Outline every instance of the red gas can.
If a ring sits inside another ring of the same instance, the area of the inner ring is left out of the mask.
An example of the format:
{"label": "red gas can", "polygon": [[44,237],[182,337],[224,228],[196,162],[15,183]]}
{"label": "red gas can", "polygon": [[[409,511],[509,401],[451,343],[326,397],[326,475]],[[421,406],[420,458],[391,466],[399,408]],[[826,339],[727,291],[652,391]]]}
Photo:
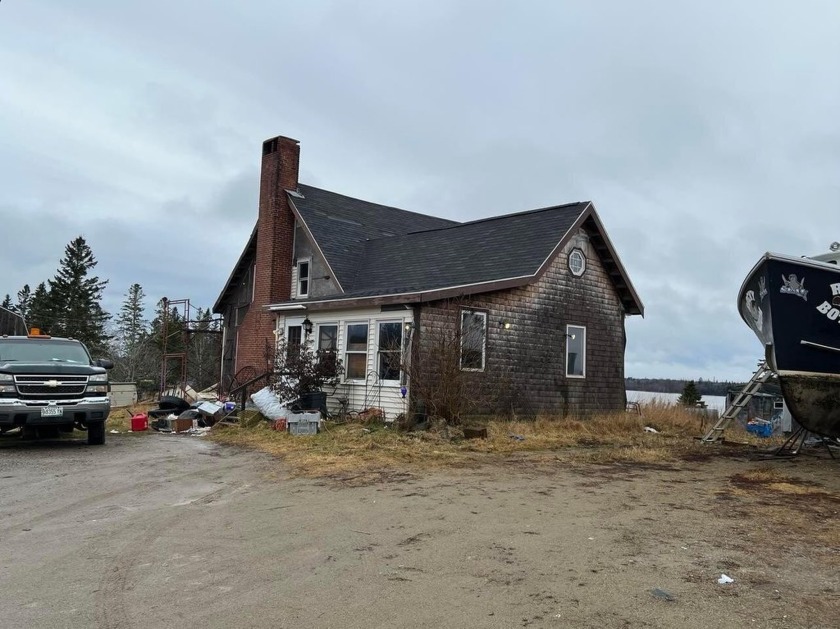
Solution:
{"label": "red gas can", "polygon": [[148,429],[148,415],[144,413],[140,413],[132,416],[131,419],[131,430],[134,432],[144,431]]}

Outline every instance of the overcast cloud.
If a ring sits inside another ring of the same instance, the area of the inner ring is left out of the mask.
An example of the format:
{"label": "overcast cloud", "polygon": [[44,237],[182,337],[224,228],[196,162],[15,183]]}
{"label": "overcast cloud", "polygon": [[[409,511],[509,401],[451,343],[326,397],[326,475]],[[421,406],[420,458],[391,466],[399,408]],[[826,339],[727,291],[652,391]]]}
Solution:
{"label": "overcast cloud", "polygon": [[658,2],[328,1],[102,0],[1,0],[0,13],[0,297],[52,277],[67,241],[82,233],[99,261],[98,274],[110,280],[105,307],[115,312],[130,283],[139,282],[152,303],[163,295],[209,307],[215,301],[256,220],[260,142],[279,133],[301,140],[301,181],[353,196],[461,221],[577,200],[593,200],[645,305],[647,317],[628,320],[627,376],[745,379],[762,350],[735,310],[736,291],[752,265],[766,249],[798,255],[821,253],[840,236],[840,2]]}

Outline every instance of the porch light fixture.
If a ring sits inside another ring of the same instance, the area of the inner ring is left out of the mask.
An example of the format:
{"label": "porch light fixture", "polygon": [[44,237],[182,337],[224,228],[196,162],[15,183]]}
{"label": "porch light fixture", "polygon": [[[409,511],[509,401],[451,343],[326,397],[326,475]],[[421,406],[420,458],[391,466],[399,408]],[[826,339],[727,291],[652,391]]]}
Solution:
{"label": "porch light fixture", "polygon": [[313,323],[307,316],[302,323],[303,328],[306,335],[310,335],[312,333],[313,329]]}
{"label": "porch light fixture", "polygon": [[510,321],[504,319],[499,321],[499,327],[506,330],[511,328],[512,325]]}
{"label": "porch light fixture", "polygon": [[413,329],[413,323],[411,322],[405,322],[404,325],[404,330],[407,334],[408,333]]}
{"label": "porch light fixture", "polygon": [[577,337],[573,334],[566,333],[565,336],[570,339],[573,340]]}

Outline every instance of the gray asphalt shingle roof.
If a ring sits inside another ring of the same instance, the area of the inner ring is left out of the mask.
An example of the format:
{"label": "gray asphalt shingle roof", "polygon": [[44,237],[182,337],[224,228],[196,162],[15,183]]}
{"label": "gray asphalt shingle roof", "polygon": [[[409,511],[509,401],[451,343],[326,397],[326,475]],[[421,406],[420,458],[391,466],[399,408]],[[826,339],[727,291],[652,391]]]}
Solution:
{"label": "gray asphalt shingle roof", "polygon": [[303,196],[291,195],[291,199],[324,254],[342,286],[345,295],[370,295],[429,290],[534,275],[589,203],[574,203],[463,223],[448,220],[363,201],[302,184],[298,192]]}
{"label": "gray asphalt shingle roof", "polygon": [[454,221],[417,213],[356,199],[310,186],[301,184],[298,189],[303,198],[290,194],[290,199],[321,249],[343,288],[352,285],[356,272],[364,257],[368,240],[383,239],[412,232],[447,227],[459,224]]}
{"label": "gray asphalt shingle roof", "polygon": [[445,228],[368,241],[359,262],[353,283],[346,287],[346,291],[380,294],[431,290],[535,275],[569,229],[587,207],[589,203],[574,203],[475,221]]}
{"label": "gray asphalt shingle roof", "polygon": [[[295,302],[339,303],[366,297],[461,294],[525,285],[542,270],[552,254],[564,243],[575,225],[585,229],[628,314],[643,314],[644,308],[590,202],[572,203],[463,223],[369,202],[301,184],[297,192],[289,192],[289,199],[341,284],[342,293]],[[246,262],[253,259],[256,242],[256,228],[214,307],[217,313],[236,279],[244,271]]]}
{"label": "gray asphalt shingle roof", "polygon": [[[300,184],[298,192],[289,192],[290,199],[339,281],[343,292],[335,295],[296,301],[338,305],[344,301],[370,297],[464,294],[527,284],[539,273],[552,254],[567,238],[572,227],[577,225],[586,231],[628,314],[643,314],[643,307],[594,209],[589,202],[578,202],[462,223],[356,199],[310,186]],[[256,229],[213,309],[215,313],[247,261],[253,258],[256,240]]]}

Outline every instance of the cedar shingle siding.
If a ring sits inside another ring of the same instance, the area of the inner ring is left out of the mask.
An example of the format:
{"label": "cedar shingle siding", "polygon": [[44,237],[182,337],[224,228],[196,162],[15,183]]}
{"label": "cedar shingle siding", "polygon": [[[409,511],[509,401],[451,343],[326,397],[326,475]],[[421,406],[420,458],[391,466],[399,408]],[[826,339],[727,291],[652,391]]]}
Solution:
{"label": "cedar shingle siding", "polygon": [[[467,374],[467,394],[498,407],[483,410],[507,412],[512,409],[527,414],[542,412],[564,414],[624,409],[625,403],[624,372],[624,310],[612,282],[584,233],[572,239],[536,283],[527,286],[424,305],[420,310],[419,335],[421,352],[425,350],[423,341],[457,325],[460,310],[466,307],[487,310],[488,316],[485,372]],[[586,326],[586,378],[566,378],[566,328],[567,324]],[[587,267],[582,277],[573,276],[567,266],[567,254],[577,246],[586,255]],[[509,330],[499,326],[504,320],[511,323]]]}

